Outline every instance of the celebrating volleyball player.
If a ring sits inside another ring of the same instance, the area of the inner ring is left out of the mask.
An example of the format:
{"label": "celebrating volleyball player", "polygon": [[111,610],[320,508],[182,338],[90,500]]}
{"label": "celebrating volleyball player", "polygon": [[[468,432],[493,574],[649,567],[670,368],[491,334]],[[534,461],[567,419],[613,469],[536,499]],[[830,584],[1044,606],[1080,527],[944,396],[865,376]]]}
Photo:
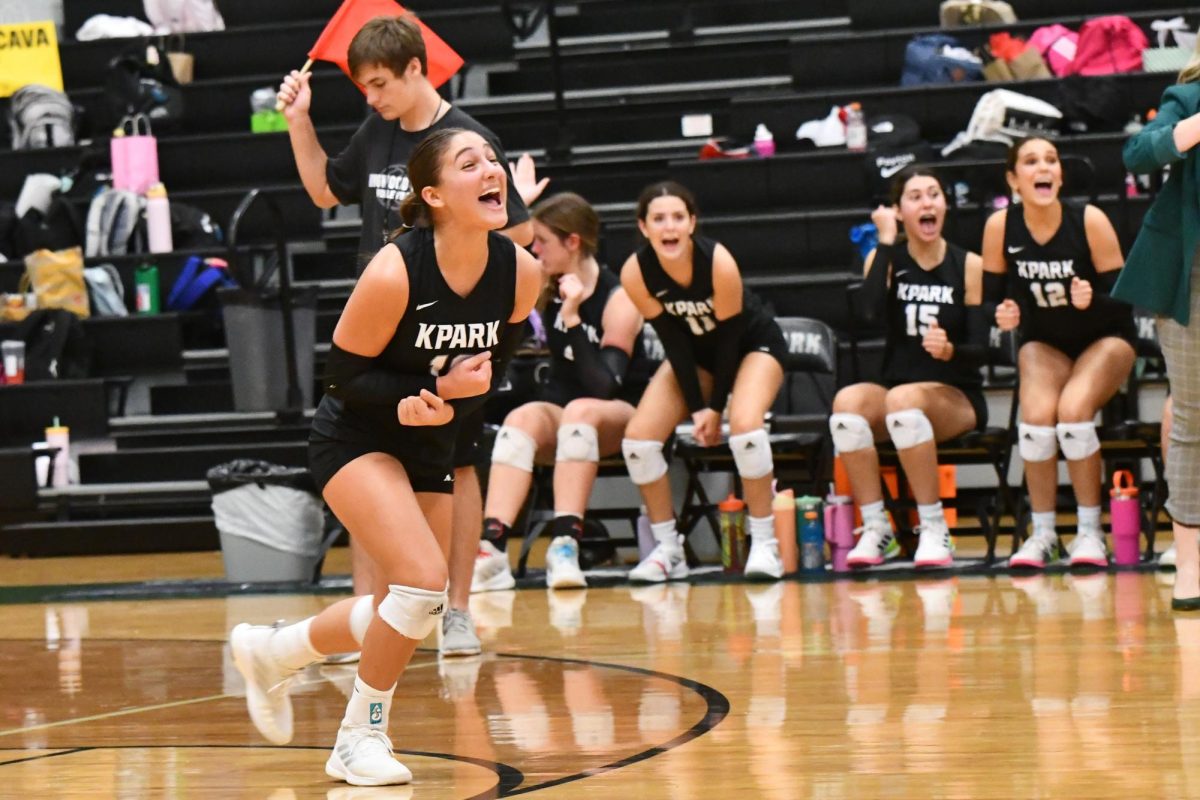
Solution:
{"label": "celebrating volleyball player", "polygon": [[229,637],[234,661],[246,681],[248,712],[261,733],[272,742],[285,743],[292,738],[292,708],[287,685],[298,670],[327,654],[362,649],[357,679],[325,771],[356,786],[407,783],[412,774],[394,758],[386,731],[394,686],[419,643],[436,627],[446,609],[456,420],[471,413],[490,389],[492,373],[515,347],[541,284],[537,261],[494,231],[505,224],[506,174],[489,143],[476,132],[449,128],[432,134],[415,148],[407,168],[414,190],[402,207],[405,222],[417,228],[394,239],[373,258],[352,293],[334,332],[324,396],[314,418],[309,450],[311,470],[330,508],[372,556],[382,576],[375,595],[343,600],[314,617],[283,628],[237,625]]}
{"label": "celebrating volleyball player", "polygon": [[1019,329],[1020,424],[1018,434],[1033,518],[1033,532],[1010,560],[1010,566],[1038,568],[1061,557],[1055,521],[1058,452],[1063,452],[1077,503],[1077,531],[1069,549],[1071,565],[1107,565],[1107,551],[1101,523],[1101,462],[1094,418],[1100,408],[1120,389],[1133,365],[1135,332],[1130,307],[1108,296],[1124,263],[1118,239],[1109,218],[1096,206],[1064,203],[1059,197],[1064,175],[1055,144],[1037,136],[1017,142],[1009,150],[1006,176],[1019,202],[992,215],[986,223],[983,242],[985,297],[999,301],[994,318],[1002,330]]}
{"label": "celebrating volleyball player", "polygon": [[[918,545],[913,559],[917,567],[947,566],[953,562],[953,543],[939,496],[936,443],[986,425],[987,413],[979,369],[986,352],[989,321],[981,308],[982,270],[980,257],[946,241],[942,234],[947,209],[946,194],[938,175],[927,168],[909,167],[899,173],[892,187],[892,206],[879,206],[871,216],[878,230],[879,246],[867,257],[859,310],[865,321],[884,320],[886,331],[882,383],[860,383],[845,387],[835,396],[830,424],[833,441],[849,475],[854,496],[863,516],[861,534],[847,561],[853,567],[877,565],[899,554],[900,548],[883,506],[876,440],[891,437],[919,508]],[[900,228],[905,238],[896,240]]]}
{"label": "celebrating volleyball player", "polygon": [[749,577],[779,578],[783,570],[771,515],[773,460],[764,418],[782,385],[785,344],[779,327],[754,295],[744,289],[737,263],[724,245],[695,234],[697,220],[695,203],[690,191],[673,181],[649,185],[637,202],[638,228],[647,241],[622,266],[621,283],[636,307],[658,333],[668,358],[651,379],[626,430],[622,448],[629,476],[640,488],[656,541],[655,549],[629,573],[632,581],[656,582],[687,577],[688,569],[674,515],[663,445],[680,421],[691,419],[695,441],[702,446],[714,446],[721,440],[721,413],[730,402],[728,443],[744,488],[752,544],[745,571]]}

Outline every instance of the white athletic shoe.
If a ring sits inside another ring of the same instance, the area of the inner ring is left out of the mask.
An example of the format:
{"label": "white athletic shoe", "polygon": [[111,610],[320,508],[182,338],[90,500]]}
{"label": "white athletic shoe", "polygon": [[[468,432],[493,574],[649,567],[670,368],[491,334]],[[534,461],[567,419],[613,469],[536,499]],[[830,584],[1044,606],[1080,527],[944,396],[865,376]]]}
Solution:
{"label": "white athletic shoe", "polygon": [[778,579],[782,577],[784,570],[784,566],[779,551],[777,538],[773,537],[752,540],[744,571],[744,576],[749,579]]}
{"label": "white athletic shoe", "polygon": [[1174,567],[1176,564],[1176,546],[1173,541],[1170,546],[1159,555],[1157,562],[1159,566],[1163,566]]}
{"label": "white athletic shoe", "polygon": [[919,541],[914,557],[914,566],[919,568],[940,567],[950,566],[953,562],[954,542],[947,525],[943,523],[926,523],[918,526]]}
{"label": "white athletic shoe", "polygon": [[481,540],[474,566],[474,570],[471,588],[471,592],[484,592],[505,590],[514,588],[515,582],[506,553],[495,547],[490,541]]}
{"label": "white athletic shoe", "polygon": [[893,533],[890,524],[886,522],[868,522],[856,531],[859,536],[858,541],[847,556],[847,564],[851,567],[862,567],[879,565],[900,555],[900,546]]}
{"label": "white athletic shoe", "polygon": [[1008,567],[1043,569],[1048,563],[1052,563],[1062,558],[1057,536],[1053,533],[1035,533],[1028,537],[1018,550],[1009,558]]}
{"label": "white athletic shoe", "polygon": [[575,588],[585,588],[588,582],[579,566],[578,553],[578,543],[572,536],[564,535],[552,540],[546,556],[546,573],[547,587],[552,589]]}
{"label": "white athletic shoe", "polygon": [[1085,566],[1108,567],[1108,559],[1103,530],[1080,528],[1069,548],[1071,566]]}
{"label": "white athletic shoe", "polygon": [[243,623],[233,627],[229,638],[231,654],[235,665],[245,682],[247,707],[251,720],[262,736],[275,745],[289,744],[293,737],[293,713],[289,690],[290,684],[299,671],[288,669],[278,664],[269,652],[269,641],[277,629],[273,626],[252,625]]}
{"label": "white athletic shoe", "polygon": [[481,643],[469,612],[459,609],[448,609],[442,618],[439,651],[442,656],[450,657],[478,655],[481,651]]}
{"label": "white athletic shoe", "polygon": [[339,729],[335,745],[325,767],[326,774],[355,786],[379,786],[405,784],[412,780],[412,774],[408,768],[394,758],[392,744],[384,731],[364,726],[342,724]]}
{"label": "white athletic shoe", "polygon": [[672,546],[659,542],[647,557],[629,572],[629,581],[637,583],[658,583],[670,580],[677,580],[685,578],[690,574],[682,544],[682,536],[679,535],[677,544]]}

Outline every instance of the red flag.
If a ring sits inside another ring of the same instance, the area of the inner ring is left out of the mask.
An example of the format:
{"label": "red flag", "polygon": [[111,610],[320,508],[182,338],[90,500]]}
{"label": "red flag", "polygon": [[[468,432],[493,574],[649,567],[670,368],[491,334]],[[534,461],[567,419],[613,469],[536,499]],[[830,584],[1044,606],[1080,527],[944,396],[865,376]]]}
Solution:
{"label": "red flag", "polygon": [[[379,16],[397,16],[406,13],[405,9],[393,0],[344,0],[329,22],[308,54],[310,58],[335,63],[349,76],[348,51],[350,42],[367,21]],[[447,81],[462,67],[464,61],[445,41],[418,19],[427,52],[427,78],[436,89]]]}

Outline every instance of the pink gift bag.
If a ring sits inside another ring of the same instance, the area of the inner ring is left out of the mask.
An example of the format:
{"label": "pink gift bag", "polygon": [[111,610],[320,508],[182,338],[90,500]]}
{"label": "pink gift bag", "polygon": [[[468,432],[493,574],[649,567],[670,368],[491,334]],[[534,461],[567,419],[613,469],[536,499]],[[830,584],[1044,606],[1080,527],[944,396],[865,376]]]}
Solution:
{"label": "pink gift bag", "polygon": [[143,194],[151,186],[159,182],[159,169],[156,138],[152,134],[149,118],[142,114],[124,117],[110,141],[110,152],[113,188]]}

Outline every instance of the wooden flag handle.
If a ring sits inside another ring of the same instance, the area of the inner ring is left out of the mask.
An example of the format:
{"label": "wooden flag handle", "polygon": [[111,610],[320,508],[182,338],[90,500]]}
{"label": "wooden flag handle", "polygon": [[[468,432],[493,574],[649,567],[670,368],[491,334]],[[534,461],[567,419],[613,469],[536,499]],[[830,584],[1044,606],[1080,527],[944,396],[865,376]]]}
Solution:
{"label": "wooden flag handle", "polygon": [[[313,64],[313,58],[308,58],[300,70],[301,75],[310,72]],[[282,112],[286,106],[282,100],[277,99],[275,106],[275,110],[278,112]]]}

